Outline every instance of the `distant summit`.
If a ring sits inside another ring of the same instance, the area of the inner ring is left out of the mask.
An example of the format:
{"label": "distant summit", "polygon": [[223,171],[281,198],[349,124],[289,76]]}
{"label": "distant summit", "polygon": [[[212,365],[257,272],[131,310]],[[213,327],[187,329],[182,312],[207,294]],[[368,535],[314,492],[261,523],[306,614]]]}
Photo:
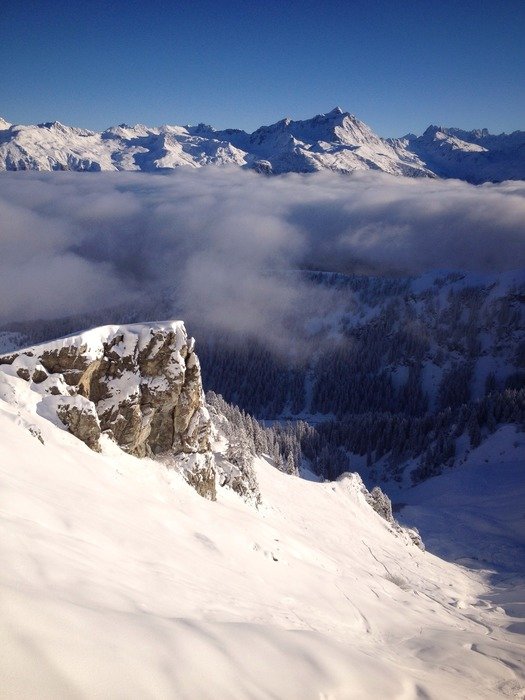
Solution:
{"label": "distant summit", "polygon": [[497,182],[507,180],[525,180],[525,131],[516,131],[510,134],[493,135],[485,128],[468,131],[462,129],[430,125],[420,137],[409,136],[396,142],[414,153],[439,177],[462,179],[476,184],[488,181]]}
{"label": "distant summit", "polygon": [[359,170],[373,170],[399,176],[457,178],[476,183],[509,179],[525,179],[525,132],[517,131],[511,134],[491,135],[487,129],[466,130],[430,125],[420,137],[410,134],[398,139],[382,139],[367,125],[352,114],[337,106],[330,111],[305,120],[293,120],[287,117],[271,125],[262,126],[252,133],[233,128],[217,130],[203,122],[197,125],[149,127],[141,124],[130,126],[123,123],[100,132],[66,126],[57,121],[27,126],[14,126],[0,117],[0,170],[153,171],[211,165],[233,165],[267,174],[304,173],[328,170],[346,174]]}

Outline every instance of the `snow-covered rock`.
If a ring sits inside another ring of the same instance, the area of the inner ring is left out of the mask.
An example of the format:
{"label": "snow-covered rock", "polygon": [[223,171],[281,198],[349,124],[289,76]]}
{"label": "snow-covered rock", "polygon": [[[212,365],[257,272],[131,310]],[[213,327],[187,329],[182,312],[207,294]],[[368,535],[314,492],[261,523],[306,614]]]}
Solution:
{"label": "snow-covered rock", "polygon": [[248,444],[248,437],[242,425],[236,424],[225,415],[224,409],[232,409],[221,398],[214,394],[207,394],[207,405],[212,423],[212,446],[214,453],[219,485],[230,488],[241,496],[244,500],[252,502],[258,506],[262,500],[257,479],[254,468],[255,450],[251,450]]}
{"label": "snow-covered rock", "polygon": [[[127,452],[140,457],[162,454],[179,455],[178,465],[182,466],[189,479],[202,495],[215,498],[215,472],[210,447],[210,418],[204,402],[198,358],[194,353],[194,340],[188,337],[182,322],[171,322],[101,327],[0,357],[0,371],[28,382],[40,405],[40,413],[57,418],[73,434],[98,452],[101,433],[105,433]],[[184,459],[180,455],[193,455]]]}
{"label": "snow-covered rock", "polygon": [[[0,356],[0,375],[5,387],[9,377],[25,381],[35,412],[67,430],[95,451],[101,452],[101,435],[107,435],[128,453],[140,457],[154,457],[169,467],[180,471],[201,496],[214,500],[218,486],[230,488],[245,500],[258,505],[262,500],[253,467],[254,455],[243,448],[242,439],[234,440],[235,429],[219,411],[205,403],[199,361],[194,351],[194,339],[189,337],[181,320],[119,326],[103,326]],[[231,438],[225,439],[225,430]]]}

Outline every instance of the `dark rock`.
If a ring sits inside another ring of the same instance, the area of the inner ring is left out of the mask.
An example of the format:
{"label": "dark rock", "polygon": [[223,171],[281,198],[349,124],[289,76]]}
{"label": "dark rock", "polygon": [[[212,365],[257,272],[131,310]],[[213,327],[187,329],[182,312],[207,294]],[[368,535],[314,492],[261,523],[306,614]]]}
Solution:
{"label": "dark rock", "polygon": [[35,383],[41,383],[47,379],[48,378],[48,374],[44,371],[38,368],[34,370],[32,377],[32,381]]}
{"label": "dark rock", "polygon": [[100,453],[100,447],[99,440],[101,433],[99,421],[95,411],[93,405],[86,401],[83,406],[79,406],[75,403],[70,404],[65,402],[60,404],[57,408],[57,414],[60,419],[72,434],[84,442],[91,449]]}

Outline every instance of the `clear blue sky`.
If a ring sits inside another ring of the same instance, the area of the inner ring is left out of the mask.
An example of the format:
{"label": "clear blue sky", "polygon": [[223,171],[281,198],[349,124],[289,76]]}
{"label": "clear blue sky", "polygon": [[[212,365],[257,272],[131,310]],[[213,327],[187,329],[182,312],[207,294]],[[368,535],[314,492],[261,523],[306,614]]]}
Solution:
{"label": "clear blue sky", "polygon": [[120,122],[154,125],[207,122],[219,128],[230,126],[251,130],[284,117],[307,118],[338,105],[356,115],[385,137],[411,132],[421,133],[430,123],[467,128],[486,127],[495,132],[525,129],[525,0],[341,0],[184,1],[14,0],[3,3],[0,12],[0,115],[16,123],[32,123],[55,120],[98,130]]}

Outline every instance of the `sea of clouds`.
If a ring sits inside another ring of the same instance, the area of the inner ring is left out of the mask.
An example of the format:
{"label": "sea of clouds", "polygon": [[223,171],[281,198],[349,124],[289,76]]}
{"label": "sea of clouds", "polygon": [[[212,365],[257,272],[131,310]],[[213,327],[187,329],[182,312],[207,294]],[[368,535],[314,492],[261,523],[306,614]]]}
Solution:
{"label": "sea of clouds", "polygon": [[170,286],[177,291],[177,309],[184,318],[198,319],[199,325],[263,335],[272,343],[278,343],[283,319],[315,303],[329,306],[330,302],[298,276],[274,273],[303,268],[357,272],[416,274],[433,269],[457,269],[497,271],[525,267],[525,182],[475,186],[454,180],[404,179],[367,171],[349,176],[327,173],[267,177],[237,169],[212,168],[180,169],[168,174],[114,173],[3,173],[0,177],[0,322],[60,317],[123,303],[140,303]]}

